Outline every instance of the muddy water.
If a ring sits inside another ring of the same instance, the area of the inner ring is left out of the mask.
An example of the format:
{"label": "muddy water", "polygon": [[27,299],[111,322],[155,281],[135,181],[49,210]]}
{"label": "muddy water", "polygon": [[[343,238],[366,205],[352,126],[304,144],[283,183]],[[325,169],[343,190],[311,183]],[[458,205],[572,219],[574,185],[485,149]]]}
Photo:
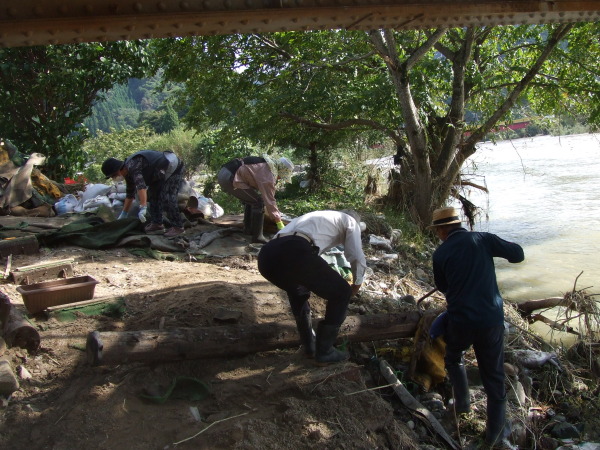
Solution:
{"label": "muddy water", "polygon": [[504,297],[515,301],[560,296],[573,288],[577,276],[583,271],[577,282],[577,289],[589,287],[590,293],[600,293],[600,133],[554,137],[547,136],[480,144],[480,150],[471,158],[476,167],[472,169],[477,175],[472,181],[489,187],[489,196],[474,194],[469,199],[478,205],[487,206],[488,220],[484,217],[477,225],[477,229],[495,233],[506,239],[520,243],[524,248],[526,259],[523,263],[514,265],[501,261],[497,262],[498,281]]}

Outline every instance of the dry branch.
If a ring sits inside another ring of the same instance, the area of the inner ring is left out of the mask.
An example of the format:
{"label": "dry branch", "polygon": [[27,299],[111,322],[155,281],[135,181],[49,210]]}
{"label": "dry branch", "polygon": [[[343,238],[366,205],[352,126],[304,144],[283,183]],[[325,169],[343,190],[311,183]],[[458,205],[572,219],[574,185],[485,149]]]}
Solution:
{"label": "dry branch", "polygon": [[438,435],[443,438],[446,443],[452,448],[457,450],[461,448],[447,433],[444,428],[430,411],[417,401],[396,377],[392,368],[385,360],[380,360],[380,370],[385,379],[391,384],[393,384],[393,389],[399,398],[406,407],[416,413],[419,418],[427,424],[431,426]]}

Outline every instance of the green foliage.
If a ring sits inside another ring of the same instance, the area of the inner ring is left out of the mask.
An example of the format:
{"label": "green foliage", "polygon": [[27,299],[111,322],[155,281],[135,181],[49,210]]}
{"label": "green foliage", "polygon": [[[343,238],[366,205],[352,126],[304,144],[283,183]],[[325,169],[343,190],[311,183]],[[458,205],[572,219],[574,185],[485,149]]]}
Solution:
{"label": "green foliage", "polygon": [[113,129],[120,129],[137,127],[140,110],[127,83],[114,86],[113,88],[104,93],[103,98],[94,104],[92,110],[92,114],[83,121],[85,125],[94,137],[99,131],[108,132]]}
{"label": "green foliage", "polygon": [[87,130],[81,123],[91,112],[92,107],[101,97],[101,93],[133,76],[143,76],[147,63],[145,43],[135,41],[119,42],[50,46],[7,48],[0,49],[0,112],[3,119],[0,123],[0,136],[9,139],[24,153],[38,152],[48,157],[44,173],[49,177],[58,179],[73,174],[82,168],[86,160],[80,147],[87,136]]}
{"label": "green foliage", "polygon": [[146,149],[150,149],[155,135],[148,129],[143,128],[132,129],[114,130],[110,133],[99,132],[96,137],[86,140],[83,146],[83,151],[86,156],[87,163],[84,172],[84,176],[92,182],[104,181],[105,178],[101,171],[101,166],[105,159],[112,157],[123,160],[132,154],[140,150]]}

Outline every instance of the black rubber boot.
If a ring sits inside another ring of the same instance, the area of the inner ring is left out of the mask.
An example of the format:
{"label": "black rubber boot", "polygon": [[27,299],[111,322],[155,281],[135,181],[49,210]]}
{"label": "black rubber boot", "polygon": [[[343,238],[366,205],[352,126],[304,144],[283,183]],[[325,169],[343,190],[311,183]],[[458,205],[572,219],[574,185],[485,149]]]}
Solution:
{"label": "black rubber boot", "polygon": [[464,364],[462,363],[449,365],[446,368],[453,390],[455,414],[469,413],[470,409],[470,395],[468,385],[468,381]]}
{"label": "black rubber boot", "polygon": [[335,343],[340,327],[326,324],[320,321],[317,328],[316,339],[316,347],[315,360],[318,365],[325,365],[345,361],[350,357],[348,353],[337,350],[333,345]]}
{"label": "black rubber boot", "polygon": [[264,214],[262,209],[251,209],[251,229],[252,243],[265,243],[268,241],[263,234]]}
{"label": "black rubber boot", "polygon": [[506,399],[499,401],[490,401],[488,397],[485,443],[490,448],[500,448],[503,439],[507,438],[510,434],[510,427],[506,420]]}
{"label": "black rubber boot", "polygon": [[244,234],[249,235],[251,235],[251,205],[249,204],[244,204],[244,213],[243,224],[244,228],[243,229]]}
{"label": "black rubber boot", "polygon": [[312,358],[315,356],[315,333],[312,327],[312,322],[311,318],[310,309],[300,315],[295,317],[297,327],[300,337],[301,344],[304,348],[305,353],[307,357]]}

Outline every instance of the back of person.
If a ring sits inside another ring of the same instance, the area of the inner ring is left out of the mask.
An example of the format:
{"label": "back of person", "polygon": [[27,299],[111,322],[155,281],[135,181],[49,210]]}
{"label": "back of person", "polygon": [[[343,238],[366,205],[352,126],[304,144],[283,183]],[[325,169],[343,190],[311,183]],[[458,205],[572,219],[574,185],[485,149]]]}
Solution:
{"label": "back of person", "polygon": [[447,283],[446,297],[448,301],[448,311],[453,321],[464,323],[473,323],[483,327],[503,324],[503,312],[502,299],[497,285],[493,257],[502,255],[494,253],[494,244],[495,236],[488,233],[470,232],[464,229],[458,229],[452,233],[448,239],[435,252],[434,259],[441,262]]}

